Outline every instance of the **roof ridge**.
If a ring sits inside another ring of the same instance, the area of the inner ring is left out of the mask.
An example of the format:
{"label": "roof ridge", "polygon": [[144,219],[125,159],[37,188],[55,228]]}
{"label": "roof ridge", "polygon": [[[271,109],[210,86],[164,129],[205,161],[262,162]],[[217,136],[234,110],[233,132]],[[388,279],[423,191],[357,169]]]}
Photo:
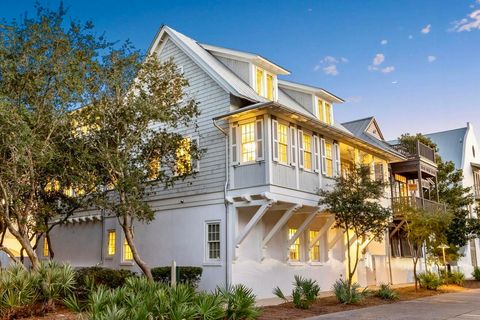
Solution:
{"label": "roof ridge", "polygon": [[465,130],[469,128],[467,127],[458,127],[460,128],[451,129],[442,131],[427,133],[423,135],[430,135],[437,134],[446,133],[450,132],[464,129]]}

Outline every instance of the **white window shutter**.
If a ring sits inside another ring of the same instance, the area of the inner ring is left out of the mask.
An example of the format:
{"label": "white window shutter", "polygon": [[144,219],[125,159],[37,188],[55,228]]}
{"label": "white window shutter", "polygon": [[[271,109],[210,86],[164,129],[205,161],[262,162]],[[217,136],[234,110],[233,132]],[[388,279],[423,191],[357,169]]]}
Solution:
{"label": "white window shutter", "polygon": [[325,139],[323,138],[321,138],[321,158],[321,169],[323,174],[325,174],[327,173],[326,166],[326,152]]}
{"label": "white window shutter", "polygon": [[255,134],[256,140],[256,160],[259,161],[264,159],[263,137],[264,133],[263,128],[263,119],[257,119],[256,122],[256,130]]}
{"label": "white window shutter", "polygon": [[341,173],[341,165],[340,152],[340,148],[338,143],[333,144],[335,161],[334,171],[335,169],[334,175],[338,177]]}
{"label": "white window shutter", "polygon": [[304,149],[303,134],[303,130],[299,129],[298,132],[298,136],[299,154],[299,168],[303,168],[304,166]]}
{"label": "white window shutter", "polygon": [[313,136],[314,147],[314,172],[319,172],[320,168],[319,145],[319,137],[316,135]]}
{"label": "white window shutter", "polygon": [[295,166],[297,161],[296,162],[297,156],[297,140],[296,136],[295,127],[291,126],[293,127],[290,127],[290,164],[293,166]]}
{"label": "white window shutter", "polygon": [[239,163],[239,150],[237,141],[238,137],[238,125],[233,125],[231,128],[231,159],[232,165],[238,165]]}
{"label": "white window shutter", "polygon": [[272,146],[273,152],[273,161],[278,161],[279,146],[278,143],[278,122],[277,120],[273,120],[272,123],[272,134],[273,142]]}
{"label": "white window shutter", "polygon": [[[192,160],[191,167],[193,172],[199,172],[200,166],[199,160]],[[196,150],[200,150],[199,139],[198,137],[192,137],[191,140],[191,144],[196,146]]]}

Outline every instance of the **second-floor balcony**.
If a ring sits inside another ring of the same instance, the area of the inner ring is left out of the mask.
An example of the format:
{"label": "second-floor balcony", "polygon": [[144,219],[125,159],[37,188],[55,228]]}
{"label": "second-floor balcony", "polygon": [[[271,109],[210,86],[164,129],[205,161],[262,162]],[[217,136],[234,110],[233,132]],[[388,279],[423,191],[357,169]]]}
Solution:
{"label": "second-floor balcony", "polygon": [[428,211],[435,211],[446,212],[446,206],[445,204],[426,199],[416,196],[407,196],[405,197],[396,197],[392,198],[392,207],[394,216],[402,215],[404,210],[408,207],[418,209],[422,209]]}
{"label": "second-floor balcony", "polygon": [[405,143],[401,144],[393,145],[394,150],[395,149],[403,155],[409,160],[416,159],[420,159],[427,160],[435,164],[435,150],[419,141],[418,140]]}

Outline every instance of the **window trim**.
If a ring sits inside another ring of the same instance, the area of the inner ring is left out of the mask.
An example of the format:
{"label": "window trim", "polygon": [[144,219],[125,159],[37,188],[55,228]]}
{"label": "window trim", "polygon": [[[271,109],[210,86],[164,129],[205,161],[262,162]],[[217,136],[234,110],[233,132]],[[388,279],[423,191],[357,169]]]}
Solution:
{"label": "window trim", "polygon": [[[267,75],[271,76],[272,78],[273,96],[271,101],[277,101],[278,91],[278,83],[277,76],[273,73],[272,73],[261,67],[254,65],[253,72],[253,78],[254,80],[253,87],[256,93],[261,96],[269,100],[267,92],[268,88],[267,81]],[[262,75],[261,92],[257,92],[257,73],[259,70],[262,71]]]}
{"label": "window trim", "polygon": [[[204,221],[204,256],[203,260],[204,260],[203,264],[206,265],[222,265],[223,261],[222,258],[222,225],[221,220],[216,219],[218,220],[208,220]],[[219,258],[217,259],[213,259],[209,257],[209,245],[210,241],[208,239],[208,229],[209,225],[216,225],[214,224],[218,224],[219,228],[219,241],[218,239],[219,247]]]}
{"label": "window trim", "polygon": [[[235,151],[237,160],[236,162],[231,162],[233,166],[237,166],[254,164],[265,160],[265,123],[263,114],[257,116],[242,120],[230,125],[230,134],[232,134],[232,129],[235,128],[235,144],[233,144],[233,140],[230,136],[231,148],[231,157]],[[253,123],[254,127],[254,137],[253,142],[255,146],[255,159],[250,161],[243,161],[242,152],[242,133],[241,126],[249,123]],[[262,150],[262,155],[263,156],[259,157],[258,146],[260,143]],[[260,138],[258,135],[258,126],[261,126],[262,137]]]}
{"label": "window trim", "polygon": [[[116,229],[110,229],[108,230],[107,230],[106,257],[107,258],[111,258],[115,256],[117,250],[116,249],[117,236],[116,235]],[[114,236],[113,242],[113,246],[111,246],[110,239],[111,241],[110,236],[112,233]],[[113,253],[110,253],[110,249],[113,248]]]}
{"label": "window trim", "polygon": [[[127,240],[124,234],[123,236],[122,247],[121,264],[124,265],[133,265],[134,261],[133,254],[132,252],[132,259],[126,259],[125,256],[125,248],[128,244]],[[130,249],[131,251],[131,248]]]}
{"label": "window trim", "polygon": [[[200,160],[192,160],[190,154],[190,170],[189,175],[194,174],[200,172]],[[197,148],[200,149],[200,140],[198,135],[188,134],[190,135],[184,135],[183,134],[182,139],[187,139],[189,142],[189,148],[192,143],[192,142],[196,140]],[[178,176],[182,174],[177,169],[177,163],[175,163],[175,173],[174,171],[175,176]],[[175,161],[177,160],[176,158]]]}
{"label": "window trim", "polygon": [[[305,171],[310,172],[314,172],[314,142],[313,133],[310,131],[303,130],[301,131],[302,147],[301,151],[302,153],[303,161],[303,165],[301,168]],[[305,160],[305,143],[304,136],[306,135],[310,137],[310,151],[307,152],[310,152],[310,168],[306,168],[305,165],[306,161]]]}
{"label": "window trim", "polygon": [[[315,96],[315,113],[318,120],[328,125],[333,125],[334,123],[333,111],[333,107],[332,103],[326,101],[317,96]],[[330,113],[330,117],[327,117],[327,104],[329,107]],[[320,103],[321,103],[322,113],[322,118],[320,117],[319,108],[320,107]]]}
{"label": "window trim", "polygon": [[[300,235],[295,241],[288,249],[288,260],[289,264],[303,264],[303,260],[302,245],[303,247],[302,235]],[[287,241],[290,241],[293,236],[295,235],[298,230],[298,228],[296,227],[292,227],[288,226],[287,229]],[[291,248],[294,246],[298,246],[298,259],[295,260],[291,259]],[[298,244],[294,243],[298,241]],[[291,235],[291,230],[293,231]]]}

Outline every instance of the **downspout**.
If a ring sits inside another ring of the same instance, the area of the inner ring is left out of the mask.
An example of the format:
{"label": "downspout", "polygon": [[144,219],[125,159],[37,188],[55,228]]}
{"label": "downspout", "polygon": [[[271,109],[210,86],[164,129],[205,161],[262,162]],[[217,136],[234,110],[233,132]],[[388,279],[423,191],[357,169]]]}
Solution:
{"label": "downspout", "polygon": [[229,259],[228,255],[229,249],[229,236],[228,232],[229,226],[228,211],[227,190],[229,182],[229,162],[228,137],[228,133],[218,125],[215,119],[213,119],[213,124],[218,130],[224,134],[225,140],[225,176],[224,193],[225,215],[225,274],[225,286],[228,288],[230,284],[229,281],[229,273],[230,267],[228,264]]}

